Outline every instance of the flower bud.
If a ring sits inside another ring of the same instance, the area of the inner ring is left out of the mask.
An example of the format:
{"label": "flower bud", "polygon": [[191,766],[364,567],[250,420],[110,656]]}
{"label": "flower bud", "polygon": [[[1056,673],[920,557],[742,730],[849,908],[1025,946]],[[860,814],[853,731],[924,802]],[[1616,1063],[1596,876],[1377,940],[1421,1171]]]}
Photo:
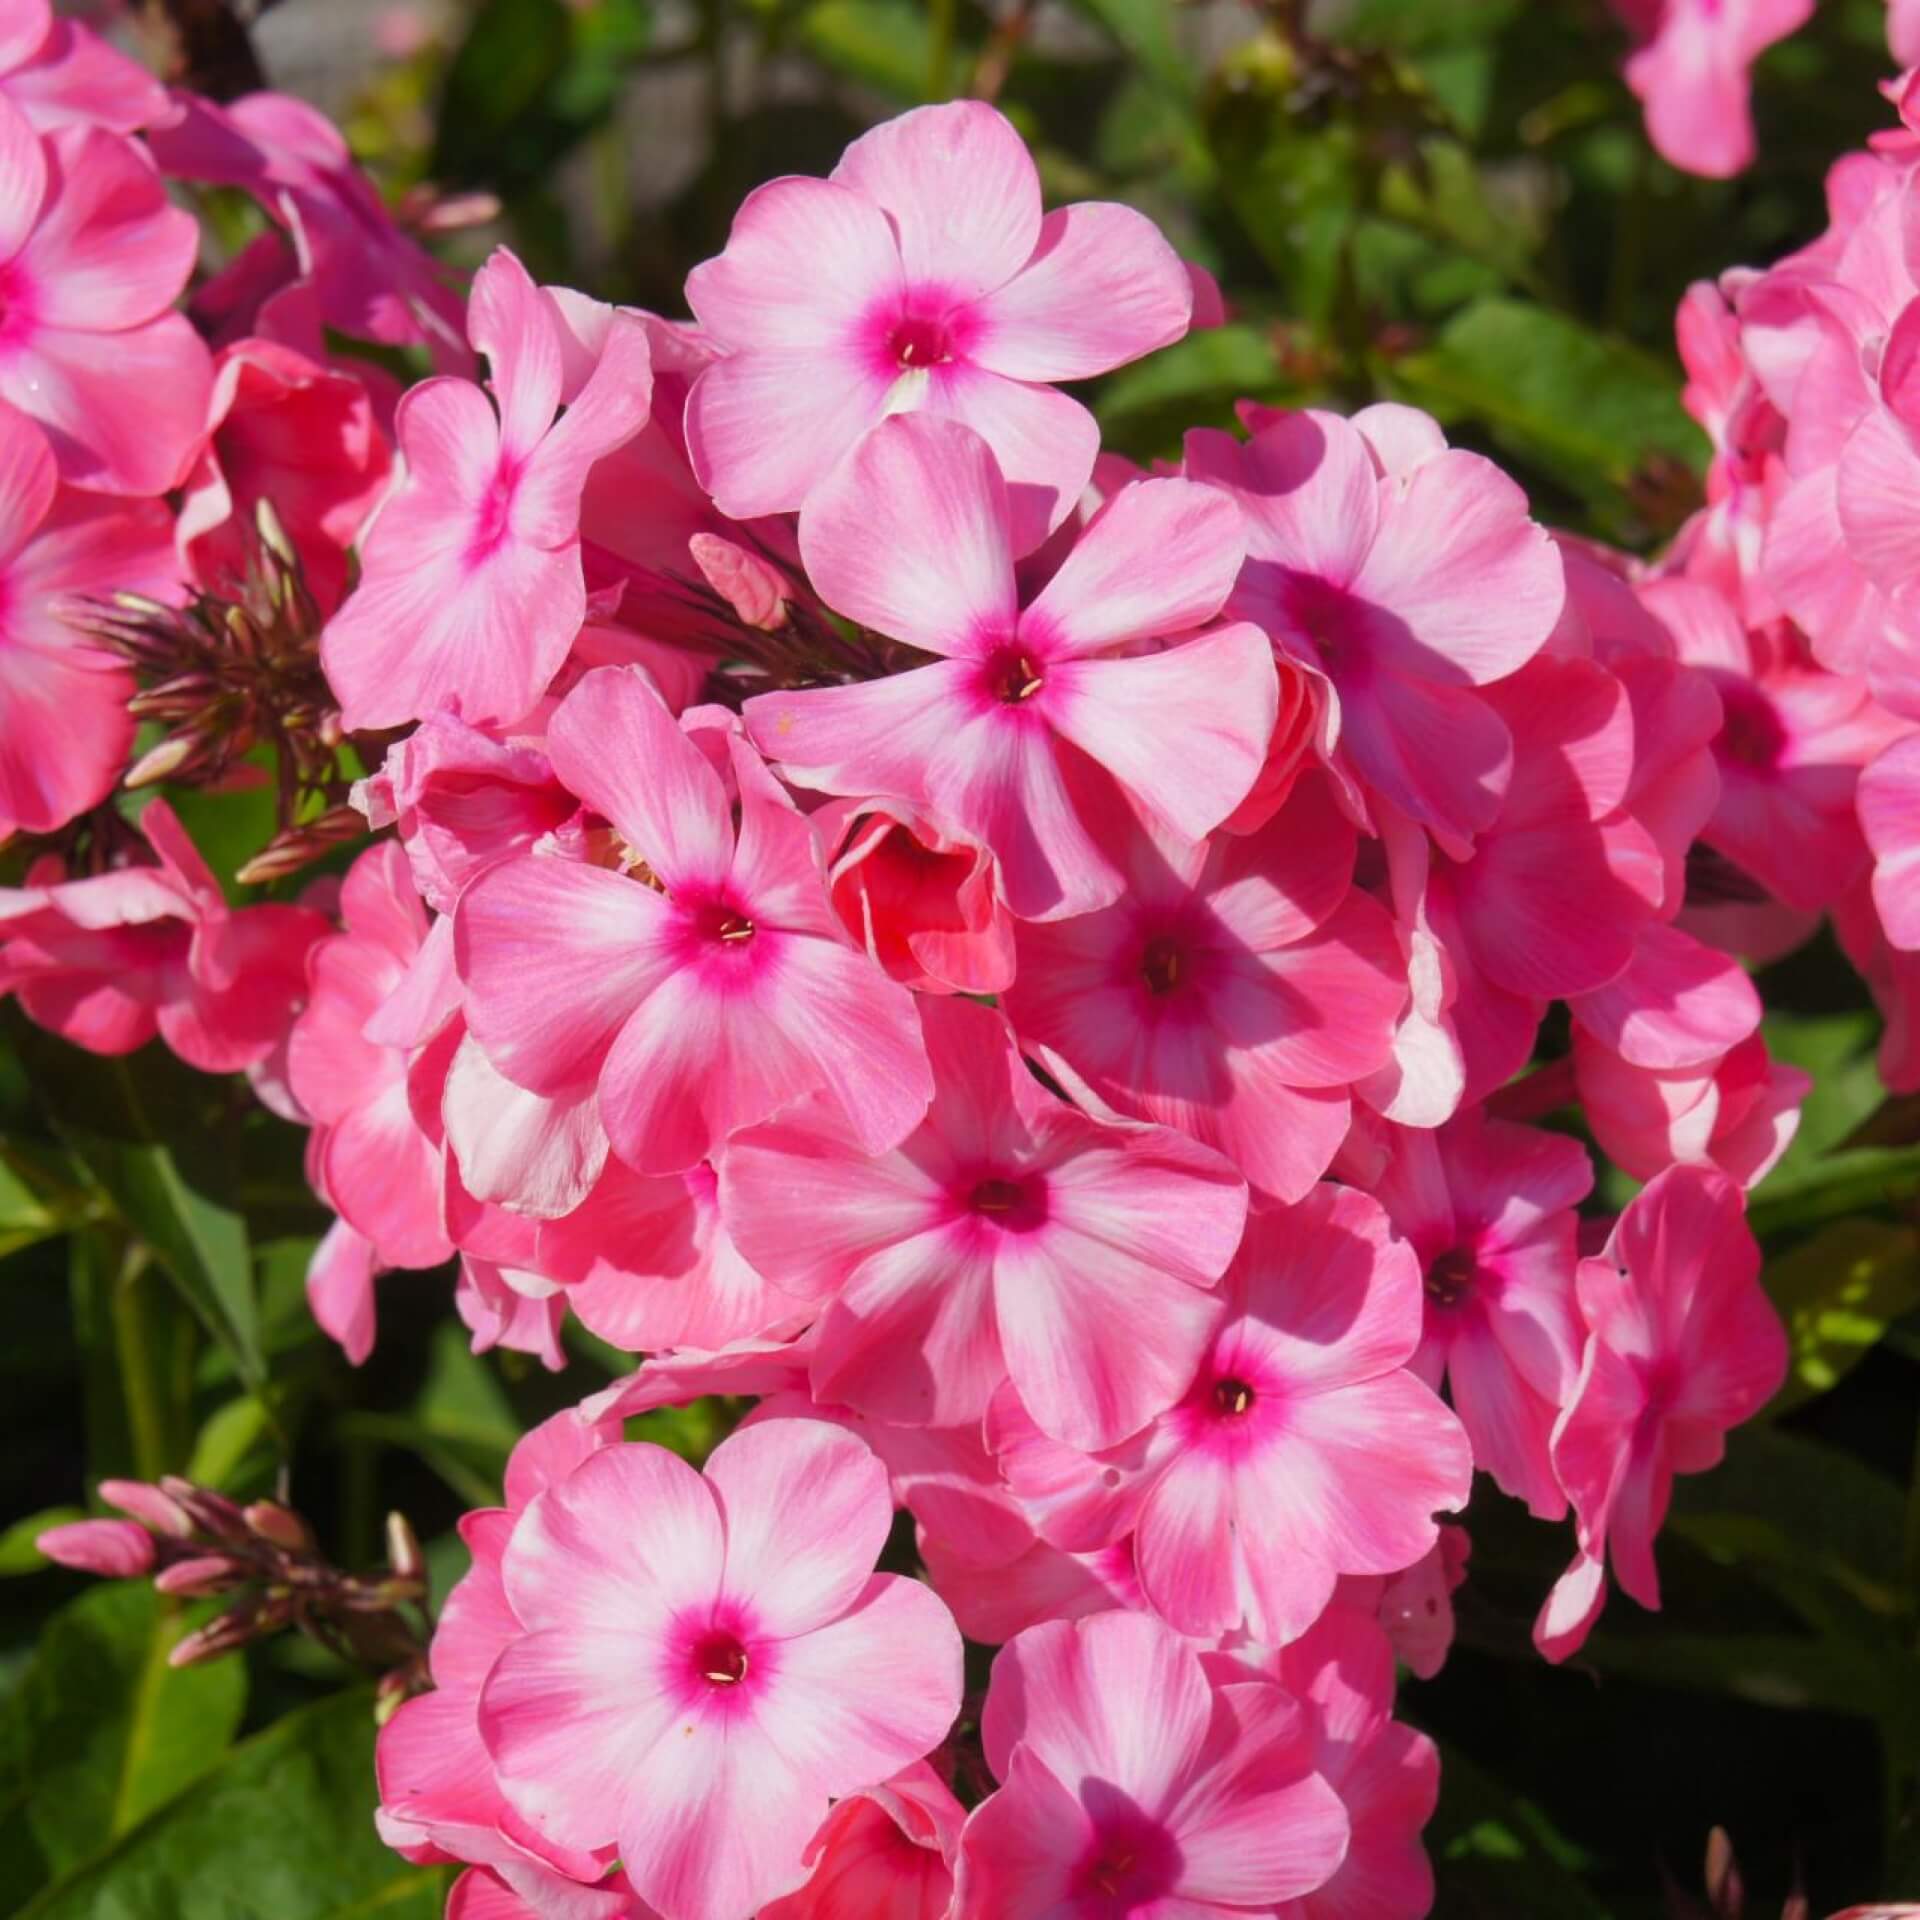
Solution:
{"label": "flower bud", "polygon": [[771,566],[740,546],[717,535],[698,532],[689,538],[689,552],[711,588],[728,603],[745,626],[771,632],[786,624],[787,584]]}
{"label": "flower bud", "polygon": [[248,1569],[229,1556],[216,1554],[198,1556],[176,1562],[162,1569],[154,1578],[155,1590],[170,1595],[197,1597],[223,1591],[247,1575]]}
{"label": "flower bud", "polygon": [[61,1565],[107,1577],[121,1578],[136,1577],[150,1571],[157,1555],[152,1534],[132,1520],[95,1519],[53,1527],[37,1536],[35,1544],[42,1556]]}
{"label": "flower bud", "polygon": [[252,1531],[271,1544],[292,1552],[302,1553],[311,1552],[315,1545],[314,1535],[303,1518],[277,1503],[262,1500],[249,1505],[244,1511],[244,1519]]}
{"label": "flower bud", "polygon": [[203,743],[197,735],[182,733],[163,739],[137,761],[124,777],[123,785],[131,790],[160,782],[179,772],[203,750]]}
{"label": "flower bud", "polygon": [[109,1479],[101,1482],[98,1490],[100,1498],[158,1533],[180,1538],[189,1537],[192,1531],[192,1522],[179,1504],[157,1486],[135,1480]]}
{"label": "flower bud", "polygon": [[250,1533],[242,1511],[236,1503],[211,1489],[201,1488],[182,1478],[169,1475],[162,1478],[160,1488],[184,1509],[198,1528],[218,1538],[243,1543]]}
{"label": "flower bud", "polygon": [[423,1580],[426,1572],[424,1557],[415,1532],[404,1515],[395,1511],[388,1514],[386,1525],[387,1558],[390,1570],[397,1579],[410,1582]]}

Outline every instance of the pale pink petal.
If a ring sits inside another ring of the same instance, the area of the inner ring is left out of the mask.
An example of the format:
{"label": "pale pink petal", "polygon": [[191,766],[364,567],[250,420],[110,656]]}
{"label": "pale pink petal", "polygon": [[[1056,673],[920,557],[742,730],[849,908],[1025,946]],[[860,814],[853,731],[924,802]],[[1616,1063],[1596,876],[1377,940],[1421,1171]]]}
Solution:
{"label": "pale pink petal", "polygon": [[1210,1637],[1240,1626],[1245,1611],[1246,1579],[1235,1517],[1235,1475],[1226,1458],[1198,1447],[1185,1450],[1155,1482],[1140,1516],[1134,1547],[1141,1588],[1153,1608],[1181,1633]]}
{"label": "pale pink petal", "polygon": [[[1003,115],[983,102],[957,101],[910,110],[869,130],[848,147],[829,178],[874,203],[889,217],[907,280],[934,285],[957,301],[970,301],[1005,284],[1027,263],[1043,236],[1039,179],[1025,142]],[[1049,374],[1020,377],[1063,378],[1075,376]]]}
{"label": "pale pink petal", "polygon": [[1605,1604],[1606,1588],[1604,1561],[1581,1551],[1555,1585],[1541,1609],[1533,1630],[1534,1645],[1545,1659],[1557,1664],[1581,1649]]}
{"label": "pale pink petal", "polygon": [[306,1293],[311,1311],[322,1330],[340,1346],[351,1364],[360,1365],[372,1351],[375,1334],[374,1280],[378,1270],[377,1253],[372,1243],[342,1220],[336,1219],[314,1251],[306,1276]]}
{"label": "pale pink petal", "polygon": [[48,164],[41,138],[26,117],[11,100],[0,94],[0,260],[14,260],[28,240],[41,213],[48,187]]}
{"label": "pale pink petal", "polygon": [[779,1639],[811,1634],[857,1604],[885,1543],[893,1512],[885,1469],[869,1447],[851,1433],[820,1421],[774,1421],[741,1427],[715,1450],[704,1471],[719,1507],[725,1534],[725,1591],[751,1601],[763,1630]]}
{"label": "pale pink petal", "polygon": [[505,1204],[531,1219],[558,1218],[581,1205],[599,1177],[607,1156],[607,1140],[587,1085],[557,1099],[526,1091],[500,1074],[471,1035],[462,1041],[448,1074],[443,1109],[448,1143],[459,1166],[462,1182],[477,1199]]}
{"label": "pale pink petal", "polygon": [[1178,340],[1188,329],[1193,304],[1192,287],[1183,264],[1150,220],[1129,207],[1088,201],[1054,211],[1039,226],[1037,245],[1019,273],[977,305],[983,331],[970,348],[970,357],[993,372],[1024,381],[1049,382],[1091,378]]}
{"label": "pale pink petal", "polygon": [[1048,657],[1094,653],[1134,640],[1187,632],[1208,622],[1224,605],[1244,555],[1240,523],[1232,502],[1214,490],[1178,479],[1150,479],[1122,489],[1097,513],[1037,599],[1019,619],[1021,637],[1031,637]]}
{"label": "pale pink petal", "polygon": [[556,1095],[592,1078],[637,1006],[669,975],[676,961],[666,945],[668,909],[655,891],[622,875],[556,858],[530,857],[501,864],[469,885],[455,916],[456,959],[468,990],[468,1023],[494,1066],[528,1090]]}
{"label": "pale pink petal", "polygon": [[1006,483],[1013,551],[1020,556],[1031,552],[1068,517],[1091,479],[1099,449],[1099,430],[1092,414],[1082,404],[1052,387],[1009,380],[959,358],[934,369],[921,402],[925,411],[962,423],[988,441]]}
{"label": "pale pink petal", "polygon": [[810,495],[800,528],[801,552],[816,588],[833,608],[860,623],[938,654],[986,654],[1013,635],[1016,611],[1006,490],[991,449],[977,434],[948,420],[909,414],[882,421]]}
{"label": "pale pink petal", "polygon": [[492,389],[500,411],[500,443],[510,459],[525,460],[552,424],[561,399],[561,362],[559,334],[550,311],[519,260],[506,248],[496,248],[474,277],[469,295],[468,330],[474,347],[487,356]]}
{"label": "pale pink petal", "polygon": [[1619,976],[1573,1002],[1574,1017],[1594,1036],[1633,1065],[1661,1069],[1699,1066],[1718,1058],[1756,1030],[1762,1009],[1749,975],[1732,960],[1675,929],[1658,923],[1640,929],[1632,961]]}

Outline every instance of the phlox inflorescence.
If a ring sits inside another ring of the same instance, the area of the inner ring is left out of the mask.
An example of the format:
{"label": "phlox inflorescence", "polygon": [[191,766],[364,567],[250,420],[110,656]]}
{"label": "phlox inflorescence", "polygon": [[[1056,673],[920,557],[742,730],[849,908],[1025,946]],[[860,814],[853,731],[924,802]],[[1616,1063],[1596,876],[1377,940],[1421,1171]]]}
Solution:
{"label": "phlox inflorescence", "polygon": [[[1059,389],[1177,339],[1194,318],[1194,279],[1139,213],[1093,203],[1044,214],[1032,158],[989,105],[923,107],[856,141],[832,176],[763,186],[687,289],[693,323],[605,306],[493,253],[462,302],[306,108],[165,100],[42,17],[58,59],[0,36],[1,268],[38,303],[0,350],[0,821],[48,833],[99,801],[128,754],[128,668],[51,616],[55,596],[132,589],[155,621],[245,569],[259,503],[307,579],[334,729],[375,761],[353,802],[379,839],[298,905],[230,908],[164,801],[95,873],[46,857],[0,901],[0,983],[38,1023],[103,1054],[161,1038],[310,1129],[309,1178],[337,1217],[308,1274],[313,1312],[357,1363],[374,1345],[378,1275],[453,1260],[472,1338],[562,1363],[566,1316],[644,1360],[612,1390],[523,1439],[438,1625],[430,1681],[380,1735],[381,1832],[410,1859],[464,1863],[449,1913],[470,1920],[1191,1915],[1390,1920],[1427,1911],[1437,1751],[1392,1715],[1396,1657],[1426,1675],[1444,1661],[1475,1468],[1575,1541],[1535,1634],[1548,1659],[1576,1651],[1615,1583],[1656,1607],[1654,1546],[1676,1474],[1705,1471],[1785,1372],[1743,1199],[1791,1141],[1804,1081],[1767,1057],[1745,959],[1785,952],[1828,914],[1888,1012],[1887,1082],[1920,1087],[1920,629],[1914,623],[1920,285],[1885,270],[1913,204],[1920,118],[1878,145],[1823,240],[1773,270],[1691,296],[1680,328],[1693,408],[1717,441],[1709,505],[1648,565],[1547,532],[1513,481],[1411,408],[1244,413],[1153,475],[1102,455],[1089,413]],[[179,313],[193,246],[161,175],[253,193],[269,228]],[[704,1466],[620,1436],[623,1417],[717,1393],[759,1402]],[[1648,8],[1631,78],[1661,119],[1676,43],[1709,31],[1678,1]],[[48,1549],[108,1574],[151,1566],[139,1501]],[[1603,1227],[1587,1147],[1537,1123],[1577,1099],[1600,1149],[1646,1187]],[[403,394],[336,334],[429,352],[439,371]],[[1748,53],[1804,8],[1727,7]],[[1557,1003],[1572,1040],[1523,1075]],[[111,245],[120,292],[99,304],[88,262]],[[961,1636],[999,1653],[968,1695]],[[1738,164],[1738,127],[1698,162]]]}

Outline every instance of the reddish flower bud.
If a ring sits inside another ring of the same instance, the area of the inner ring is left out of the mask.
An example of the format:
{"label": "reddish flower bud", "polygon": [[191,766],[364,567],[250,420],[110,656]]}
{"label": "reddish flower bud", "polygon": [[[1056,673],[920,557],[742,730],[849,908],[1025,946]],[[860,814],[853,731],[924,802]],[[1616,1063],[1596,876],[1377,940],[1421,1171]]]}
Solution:
{"label": "reddish flower bud", "polygon": [[198,1597],[226,1590],[237,1580],[245,1577],[248,1570],[239,1562],[228,1556],[215,1554],[198,1556],[172,1563],[155,1575],[154,1584],[157,1591],[172,1595]]}
{"label": "reddish flower bud", "polygon": [[192,1522],[178,1503],[154,1484],[132,1480],[109,1479],[101,1482],[98,1490],[100,1498],[158,1533],[180,1538],[187,1538],[192,1533]]}
{"label": "reddish flower bud", "polygon": [[106,1577],[125,1578],[142,1575],[152,1568],[156,1556],[153,1538],[145,1528],[130,1520],[96,1519],[53,1527],[37,1536],[36,1547],[47,1559],[68,1567]]}

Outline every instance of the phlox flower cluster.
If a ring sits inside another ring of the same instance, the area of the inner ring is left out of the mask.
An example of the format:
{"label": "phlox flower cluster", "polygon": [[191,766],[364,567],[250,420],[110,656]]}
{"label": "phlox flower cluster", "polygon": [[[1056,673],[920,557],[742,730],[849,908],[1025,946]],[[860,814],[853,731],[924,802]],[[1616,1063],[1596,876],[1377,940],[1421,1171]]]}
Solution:
{"label": "phlox flower cluster", "polygon": [[[57,617],[72,595],[218,593],[246,563],[262,502],[326,618],[319,660],[370,771],[356,797],[374,841],[297,905],[231,906],[163,800],[88,873],[49,851],[0,903],[0,982],[37,1022],[101,1053],[162,1039],[309,1128],[308,1175],[336,1217],[308,1275],[313,1312],[355,1362],[374,1344],[378,1276],[452,1262],[472,1339],[564,1364],[567,1317],[641,1363],[521,1442],[432,1644],[432,1682],[381,1733],[382,1832],[411,1859],[465,1862],[449,1912],[466,1920],[1222,1916],[1390,1920],[1427,1911],[1437,1751],[1393,1716],[1396,1660],[1429,1675],[1445,1660],[1477,1472],[1572,1538],[1535,1635],[1550,1660],[1577,1650],[1614,1586],[1657,1607],[1656,1542],[1677,1474],[1705,1471],[1785,1372],[1743,1199],[1791,1141],[1803,1078],[1768,1059],[1746,970],[1833,920],[1888,1013],[1888,1083],[1920,1087],[1920,621],[1910,130],[1839,168],[1833,231],[1799,257],[1689,297],[1680,338],[1715,458],[1710,506],[1650,567],[1546,531],[1513,480],[1407,407],[1242,413],[1151,473],[1106,454],[1070,383],[1147,355],[1193,325],[1196,278],[1138,213],[1095,204],[1050,211],[1014,128],[980,103],[918,109],[856,140],[832,175],[760,188],[670,320],[541,285],[501,250],[460,297],[381,208],[330,127],[291,101],[171,97],[50,23],[64,53],[1,55],[0,814],[45,835],[101,801],[129,754],[128,680]],[[195,237],[161,176],[252,194],[261,237],[188,293]],[[719,1392],[757,1403],[701,1469],[621,1434],[625,1417]],[[437,371],[401,393],[339,339],[418,349]],[[1643,1189],[1606,1220],[1586,1139]],[[72,1549],[136,1572],[135,1518]]]}

